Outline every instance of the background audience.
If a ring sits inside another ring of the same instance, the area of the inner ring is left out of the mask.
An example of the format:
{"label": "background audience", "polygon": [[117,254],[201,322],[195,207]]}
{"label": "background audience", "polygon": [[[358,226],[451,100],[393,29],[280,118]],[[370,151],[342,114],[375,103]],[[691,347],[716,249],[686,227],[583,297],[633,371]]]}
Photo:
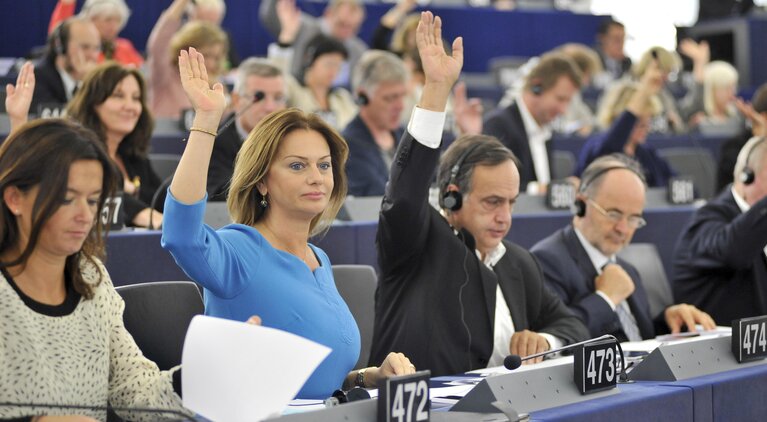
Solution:
{"label": "background audience", "polygon": [[115,63],[105,63],[92,71],[86,78],[81,88],[68,106],[67,113],[71,118],[96,133],[103,144],[111,160],[119,171],[121,182],[118,189],[122,194],[125,223],[134,226],[159,228],[162,223],[162,198],[156,201],[155,209],[151,208],[153,199],[161,181],[153,169],[148,158],[149,145],[154,124],[154,120],[146,104],[146,85],[140,72],[134,68],[127,68]]}

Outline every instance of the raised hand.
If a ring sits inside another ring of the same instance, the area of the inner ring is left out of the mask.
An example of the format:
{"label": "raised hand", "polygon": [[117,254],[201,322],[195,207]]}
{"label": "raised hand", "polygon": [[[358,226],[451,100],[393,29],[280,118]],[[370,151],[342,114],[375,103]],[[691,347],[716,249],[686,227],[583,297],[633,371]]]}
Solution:
{"label": "raised hand", "polygon": [[696,63],[708,63],[710,60],[710,49],[708,44],[705,40],[699,43],[691,39],[688,38],[683,40],[679,44],[679,51],[683,54],[687,56]]}
{"label": "raised hand", "polygon": [[278,0],[276,7],[276,11],[280,24],[280,28],[279,41],[284,44],[293,44],[301,26],[301,13],[294,0]]}
{"label": "raised hand", "polygon": [[178,62],[180,77],[183,88],[193,107],[196,114],[216,115],[219,119],[226,105],[223,87],[222,83],[216,82],[211,89],[203,55],[197,51],[194,47],[190,47],[188,51],[182,50],[179,57]]}
{"label": "raised hand", "polygon": [[747,102],[740,98],[735,98],[735,104],[737,108],[751,123],[752,131],[753,136],[763,136],[767,135],[767,119],[763,114],[756,111],[753,107],[751,103]]}
{"label": "raised hand", "polygon": [[483,109],[481,101],[477,98],[467,99],[467,87],[464,82],[458,82],[453,91],[453,106],[456,122],[461,135],[476,135],[481,134],[483,122],[482,119]]}
{"label": "raised hand", "polygon": [[442,41],[442,34],[441,30],[442,24],[440,17],[434,17],[430,11],[421,12],[421,20],[418,25],[416,33],[416,40],[419,53],[423,65],[426,83],[443,84],[452,87],[459,77],[463,62],[463,46],[462,37],[455,38],[452,47],[452,55],[446,54]]}
{"label": "raised hand", "polygon": [[422,96],[418,107],[434,111],[444,111],[451,88],[458,78],[463,64],[464,55],[462,38],[458,37],[454,41],[452,47],[452,56],[446,53],[442,43],[441,18],[433,16],[431,12],[421,12],[421,18],[416,31],[416,41],[425,76],[425,82]]}
{"label": "raised hand", "polygon": [[35,81],[34,70],[31,62],[26,62],[19,71],[15,85],[11,84],[6,84],[6,92],[5,107],[11,123],[11,132],[27,121],[29,110],[31,103],[35,86]]}

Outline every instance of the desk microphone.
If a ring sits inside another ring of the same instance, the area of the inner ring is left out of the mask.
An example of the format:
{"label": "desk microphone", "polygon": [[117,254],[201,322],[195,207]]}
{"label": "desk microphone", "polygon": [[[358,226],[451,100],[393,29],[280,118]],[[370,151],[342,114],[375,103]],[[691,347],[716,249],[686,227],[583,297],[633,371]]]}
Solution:
{"label": "desk microphone", "polygon": [[[523,361],[530,360],[539,357],[564,351],[588,344],[610,339],[614,340],[621,356],[621,362],[625,362],[624,354],[617,338],[610,334],[606,334],[599,337],[586,340],[558,348],[522,357],[518,355],[512,354],[505,357],[504,362],[504,367],[510,370],[514,370],[520,367]],[[624,380],[626,379],[625,369],[626,365],[622,363],[622,370],[619,379]]]}
{"label": "desk microphone", "polygon": [[253,96],[248,105],[239,111],[230,116],[218,129],[218,133],[219,133],[228,127],[234,122],[237,117],[241,116],[244,112],[257,103],[261,101],[265,98],[265,93],[262,91],[256,91]]}

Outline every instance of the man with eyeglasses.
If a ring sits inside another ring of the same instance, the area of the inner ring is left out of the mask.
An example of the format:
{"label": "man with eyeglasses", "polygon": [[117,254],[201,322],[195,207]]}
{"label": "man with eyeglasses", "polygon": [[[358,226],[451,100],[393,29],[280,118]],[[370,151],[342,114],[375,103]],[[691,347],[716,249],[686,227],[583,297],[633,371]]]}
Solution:
{"label": "man with eyeglasses", "polygon": [[668,332],[677,333],[685,326],[691,331],[696,331],[696,324],[701,324],[705,330],[716,327],[712,318],[692,305],[680,304],[669,306],[659,316],[651,315],[647,296],[636,268],[627,262],[617,257],[617,253],[630,242],[636,230],[645,226],[646,222],[642,216],[646,186],[642,171],[637,162],[619,153],[598,158],[584,171],[575,206],[575,214],[571,224],[539,242],[531,250],[541,264],[547,284],[587,326],[592,337],[611,333],[623,341],[637,341],[655,337],[656,333]]}
{"label": "man with eyeglasses", "polygon": [[208,170],[207,189],[209,201],[226,201],[234,164],[238,152],[244,140],[256,125],[268,115],[276,111],[285,110],[287,97],[285,79],[281,70],[267,59],[259,58],[249,58],[241,63],[237,71],[237,77],[231,97],[235,114],[228,117],[225,121],[234,119],[234,123],[230,125],[219,133],[213,148],[210,165]]}

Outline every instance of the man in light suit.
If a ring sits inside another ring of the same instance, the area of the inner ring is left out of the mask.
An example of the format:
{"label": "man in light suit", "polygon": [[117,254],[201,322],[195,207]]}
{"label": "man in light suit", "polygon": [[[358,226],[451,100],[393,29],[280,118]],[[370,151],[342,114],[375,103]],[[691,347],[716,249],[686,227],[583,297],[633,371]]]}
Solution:
{"label": "man in light suit", "polygon": [[397,151],[382,206],[376,242],[381,271],[376,297],[376,310],[371,362],[378,362],[390,349],[404,352],[419,369],[430,369],[433,375],[454,374],[474,369],[500,365],[508,354],[528,355],[587,338],[587,330],[556,296],[544,287],[542,273],[533,256],[523,248],[503,240],[511,226],[511,209],[519,193],[519,175],[513,154],[495,139],[487,136],[468,136],[453,142],[439,164],[438,183],[444,195],[441,212],[429,206],[428,191],[439,156],[447,99],[462,66],[463,50],[460,38],[453,43],[452,56],[446,55],[440,39],[440,21],[431,21],[431,13],[423,14],[417,32],[418,47],[426,78],[423,93]]}
{"label": "man in light suit", "polygon": [[645,198],[645,182],[639,164],[624,155],[615,154],[597,158],[584,172],[575,207],[576,213],[571,224],[536,244],[531,250],[541,264],[548,285],[587,326],[592,336],[612,334],[622,340],[637,341],[654,337],[658,332],[679,332],[684,325],[693,332],[700,323],[706,330],[716,327],[711,317],[693,306],[684,304],[668,306],[660,315],[651,315],[647,296],[637,269],[615,255],[631,240],[635,231],[646,224],[642,216]]}
{"label": "man in light suit", "polygon": [[688,226],[684,229],[675,249],[674,260],[673,290],[676,299],[688,301],[709,312],[719,325],[730,325],[733,319],[767,314],[767,262],[765,258],[767,243],[767,142],[764,137],[755,137],[748,141],[739,154],[734,171],[734,183],[696,212]]}

